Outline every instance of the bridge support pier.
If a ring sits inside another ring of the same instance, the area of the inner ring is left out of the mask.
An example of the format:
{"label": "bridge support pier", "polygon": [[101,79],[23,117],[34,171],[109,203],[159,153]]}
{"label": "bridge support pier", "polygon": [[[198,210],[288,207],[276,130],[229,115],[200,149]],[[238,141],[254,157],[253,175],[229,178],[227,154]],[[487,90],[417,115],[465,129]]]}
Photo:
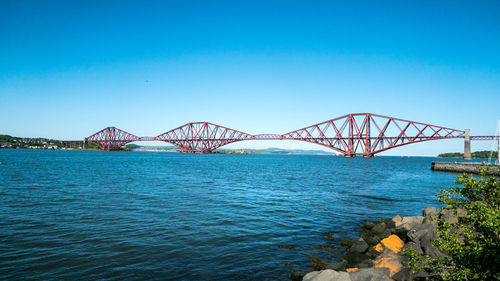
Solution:
{"label": "bridge support pier", "polygon": [[[498,141],[498,145],[497,150],[498,148],[497,155],[497,164],[499,164],[500,166],[500,136],[499,134],[497,141]],[[500,121],[499,124],[500,126]]]}
{"label": "bridge support pier", "polygon": [[497,131],[498,135],[497,142],[498,140],[498,145],[497,150],[498,148],[497,155],[497,164],[499,164],[500,166],[500,121],[499,119],[498,126],[498,130],[497,128],[498,132]]}
{"label": "bridge support pier", "polygon": [[471,148],[470,133],[470,129],[465,129],[464,147],[464,160],[471,160]]}
{"label": "bridge support pier", "polygon": [[362,157],[366,158],[372,158],[375,156],[372,154],[367,154]]}
{"label": "bridge support pier", "polygon": [[348,158],[356,157],[356,155],[354,154],[344,154],[345,157],[350,157]]}

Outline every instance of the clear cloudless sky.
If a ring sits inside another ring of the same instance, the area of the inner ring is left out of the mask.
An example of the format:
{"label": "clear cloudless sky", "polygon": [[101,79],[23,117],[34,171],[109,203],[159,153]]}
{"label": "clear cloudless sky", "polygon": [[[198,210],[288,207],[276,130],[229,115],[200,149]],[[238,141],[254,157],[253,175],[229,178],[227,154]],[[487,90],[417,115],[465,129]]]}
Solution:
{"label": "clear cloudless sky", "polygon": [[[28,137],[43,137],[61,139],[82,139],[107,126],[115,126],[140,136],[154,136],[190,121],[208,121],[250,133],[284,133],[349,113],[370,112],[459,129],[470,128],[472,135],[495,135],[500,115],[500,1],[176,1],[26,1],[0,0],[0,134]],[[443,140],[411,145],[388,151],[384,155],[435,155],[442,152],[463,150],[463,140]],[[320,146],[291,141],[279,142],[252,141],[232,144],[227,147],[270,147],[320,149]],[[492,149],[493,142],[473,142],[473,150]]]}

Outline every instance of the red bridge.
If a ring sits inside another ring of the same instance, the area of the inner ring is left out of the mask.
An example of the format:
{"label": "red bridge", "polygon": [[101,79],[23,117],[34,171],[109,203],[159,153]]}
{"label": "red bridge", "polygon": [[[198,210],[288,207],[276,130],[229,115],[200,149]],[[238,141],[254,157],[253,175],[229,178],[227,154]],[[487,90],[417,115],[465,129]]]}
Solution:
{"label": "red bridge", "polygon": [[330,148],[347,156],[363,155],[369,157],[386,150],[408,144],[432,140],[459,138],[463,138],[470,143],[470,139],[485,140],[499,139],[497,136],[477,136],[469,137],[468,130],[464,131],[369,113],[357,113],[346,115],[283,134],[262,134],[254,135],[207,122],[195,122],[189,123],[154,137],[139,137],[114,127],[108,127],[88,137],[84,141],[93,143],[103,150],[116,150],[128,143],[138,141],[163,141],[174,145],[184,152],[195,152],[208,153],[220,147],[230,143],[247,140],[295,140],[318,144]]}

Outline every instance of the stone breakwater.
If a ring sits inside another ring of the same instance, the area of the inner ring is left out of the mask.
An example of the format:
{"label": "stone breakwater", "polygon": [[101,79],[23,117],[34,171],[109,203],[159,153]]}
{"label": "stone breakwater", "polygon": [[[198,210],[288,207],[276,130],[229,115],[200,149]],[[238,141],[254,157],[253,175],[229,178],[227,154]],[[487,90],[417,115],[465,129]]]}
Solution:
{"label": "stone breakwater", "polygon": [[432,245],[432,241],[438,239],[438,235],[435,231],[438,222],[431,217],[437,217],[452,224],[458,222],[458,217],[466,215],[463,210],[437,209],[433,207],[425,207],[421,216],[402,217],[398,215],[390,219],[384,219],[380,221],[366,221],[361,228],[362,236],[351,241],[346,240],[339,243],[347,249],[341,260],[329,263],[324,270],[309,272],[305,276],[292,274],[290,278],[294,281],[298,280],[309,281],[368,281],[375,280],[388,281],[393,280],[397,281],[426,280],[433,277],[425,271],[413,272],[408,266],[408,258],[404,253],[405,248],[413,248],[418,255],[436,258],[446,256],[440,250]]}
{"label": "stone breakwater", "polygon": [[436,171],[450,172],[461,173],[466,173],[481,174],[482,172],[487,175],[500,176],[500,165],[479,163],[455,162],[432,162],[431,166],[431,170]]}

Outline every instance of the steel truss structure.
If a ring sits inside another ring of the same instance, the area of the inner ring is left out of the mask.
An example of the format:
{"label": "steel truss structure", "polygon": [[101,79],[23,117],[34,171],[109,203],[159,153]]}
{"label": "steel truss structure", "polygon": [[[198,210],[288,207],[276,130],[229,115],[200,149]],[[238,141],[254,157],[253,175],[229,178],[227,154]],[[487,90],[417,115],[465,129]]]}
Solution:
{"label": "steel truss structure", "polygon": [[252,139],[252,135],[207,122],[191,122],[160,135],[155,138],[156,140],[168,142],[178,147],[184,152],[200,152],[205,153],[210,152],[224,145],[239,141]]}
{"label": "steel truss structure", "polygon": [[[297,140],[321,145],[332,149],[347,156],[363,155],[369,157],[386,150],[404,145],[431,140],[461,138],[465,137],[465,131],[369,113],[356,113],[342,116],[281,135],[275,134],[261,134],[253,135],[208,122],[191,122],[169,131],[155,137],[139,137],[114,127],[108,127],[88,137],[85,141],[92,142],[104,150],[115,150],[130,142],[139,141],[162,141],[170,143],[178,147],[183,152],[195,152],[208,153],[226,144],[246,140]],[[498,139],[498,136],[477,136],[470,139]]]}
{"label": "steel truss structure", "polygon": [[283,139],[291,139],[314,143],[331,148],[347,156],[354,156],[359,155],[368,156],[372,156],[377,153],[396,147],[408,144],[431,140],[457,138],[464,138],[464,131],[391,117],[368,113],[359,113],[357,114],[349,114],[288,133],[283,135]]}
{"label": "steel truss structure", "polygon": [[141,140],[141,138],[139,137],[119,129],[115,127],[107,127],[85,139],[86,142],[90,142],[96,144],[100,148],[104,150],[116,150],[128,143]]}

